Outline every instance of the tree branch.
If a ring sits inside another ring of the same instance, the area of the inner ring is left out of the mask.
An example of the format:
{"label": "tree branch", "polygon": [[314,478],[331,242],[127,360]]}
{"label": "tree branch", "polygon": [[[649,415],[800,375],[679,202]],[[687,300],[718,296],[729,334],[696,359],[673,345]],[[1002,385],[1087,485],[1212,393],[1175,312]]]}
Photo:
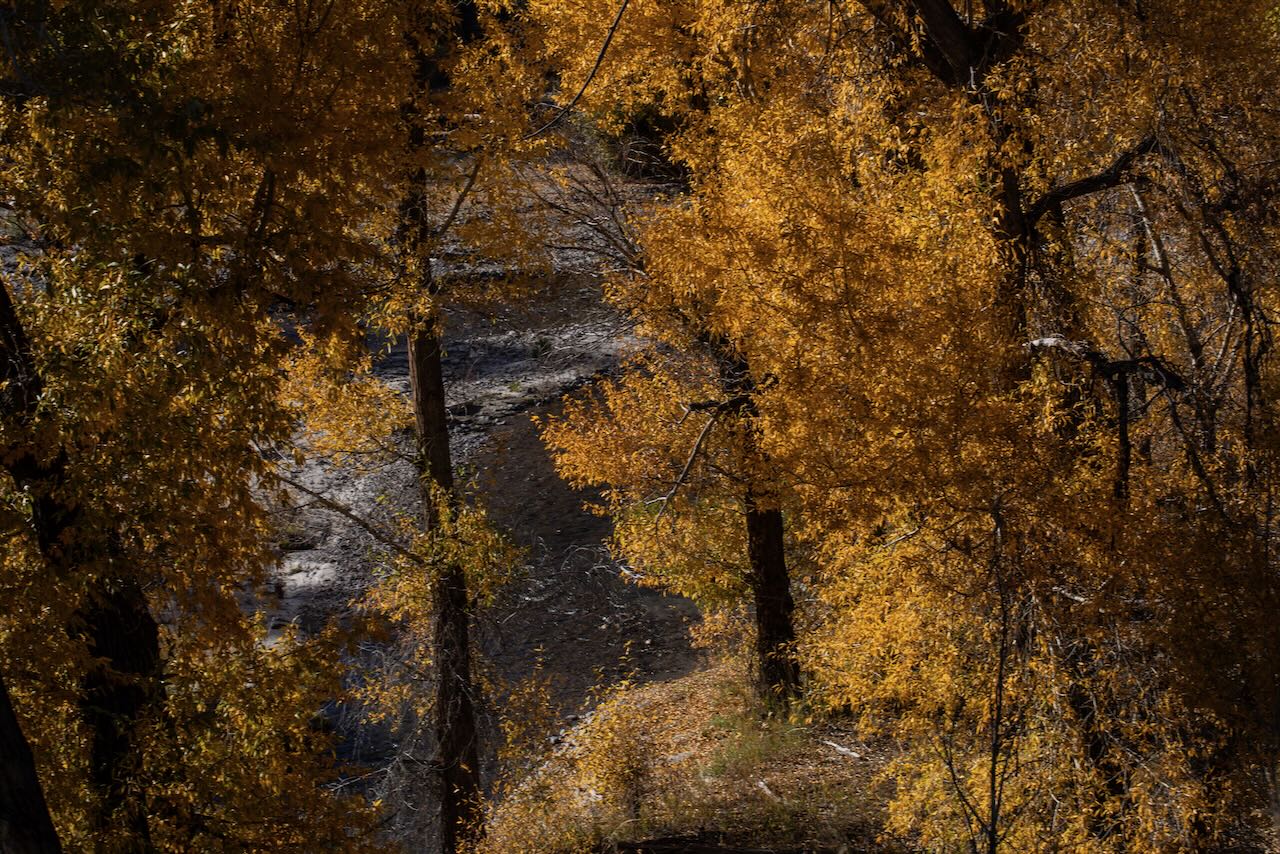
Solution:
{"label": "tree branch", "polygon": [[379,542],[417,564],[424,565],[428,563],[423,557],[407,548],[393,536],[364,519],[347,507],[279,472],[275,472],[274,476],[287,485],[308,496],[317,504],[355,524]]}
{"label": "tree branch", "polygon": [[1038,220],[1055,207],[1067,201],[1118,186],[1128,180],[1130,167],[1141,157],[1164,149],[1153,134],[1145,138],[1134,147],[1118,156],[1107,168],[1097,173],[1049,190],[1029,208],[1027,213],[1028,227],[1034,227]]}
{"label": "tree branch", "polygon": [[1069,340],[1061,336],[1056,335],[1028,341],[1023,347],[1032,354],[1047,350],[1059,352],[1088,363],[1109,380],[1139,374],[1147,381],[1171,391],[1184,391],[1187,387],[1186,381],[1160,357],[1150,355],[1129,359],[1113,360],[1086,342]]}
{"label": "tree branch", "polygon": [[698,455],[710,434],[714,425],[721,415],[727,412],[742,412],[753,404],[750,394],[742,394],[722,401],[701,401],[687,404],[685,414],[681,420],[681,424],[693,412],[710,411],[711,414],[699,435],[679,475],[667,494],[658,500],[663,504],[655,518],[655,526],[661,518],[669,503],[686,480]]}
{"label": "tree branch", "polygon": [[686,481],[696,459],[711,432],[723,409],[717,408],[708,419],[693,446],[680,473],[669,491],[660,500],[662,505],[654,519],[655,527],[664,514],[670,502],[675,496],[678,490]]}
{"label": "tree branch", "polygon": [[616,33],[630,0],[623,0],[617,13],[610,27],[592,68],[581,87],[571,100],[565,105],[548,121],[536,130],[526,134],[522,139],[527,140],[537,137],[559,122],[562,117],[575,107],[593,80],[602,64],[608,49]]}
{"label": "tree branch", "polygon": [[484,161],[483,155],[477,155],[476,161],[452,207],[448,215],[434,231],[434,236],[438,238],[447,232],[456,219],[462,207],[475,184]]}
{"label": "tree branch", "polygon": [[893,21],[887,3],[882,0],[860,0],[860,4],[876,22],[890,32],[892,38],[900,42],[904,48],[917,40],[918,50],[915,54],[930,72],[936,77],[949,85],[958,85],[964,81],[955,75],[946,58],[929,38],[915,40]]}

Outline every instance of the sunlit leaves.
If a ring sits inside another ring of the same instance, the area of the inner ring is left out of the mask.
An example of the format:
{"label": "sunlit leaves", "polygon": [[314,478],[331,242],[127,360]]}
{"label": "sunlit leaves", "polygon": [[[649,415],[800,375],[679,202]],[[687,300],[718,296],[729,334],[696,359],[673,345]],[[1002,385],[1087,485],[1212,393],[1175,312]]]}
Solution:
{"label": "sunlit leaves", "polygon": [[[1280,126],[1246,106],[1275,84],[1275,16],[1267,4],[964,4],[977,32],[992,32],[1006,9],[1021,15],[1008,56],[957,79],[923,2],[822,5],[695,4],[675,10],[647,2],[620,31],[587,104],[606,126],[650,107],[672,118],[666,149],[691,169],[691,194],[645,221],[643,275],[614,283],[610,295],[665,346],[696,351],[696,329],[724,337],[745,356],[759,385],[760,432],[795,533],[817,551],[809,634],[800,640],[817,695],[901,740],[895,822],[941,848],[1000,840],[1011,850],[1165,850],[1203,845],[1248,812],[1273,754],[1256,739],[1274,718],[1275,656],[1256,645],[1273,636],[1273,544],[1269,342],[1276,200],[1266,161]],[[585,481],[636,484],[679,466],[670,438],[690,441],[659,405],[607,390],[600,405],[571,407],[549,434],[567,470]],[[611,4],[536,8],[554,54],[577,76],[587,73],[580,43],[600,38]],[[676,568],[688,562],[658,548],[667,535],[635,508],[622,515],[618,538]],[[1051,334],[1087,344],[1090,357],[1036,354],[1027,341]],[[718,554],[716,526],[708,515],[701,554]],[[610,500],[662,493],[649,483]],[[640,466],[634,450],[649,447],[658,466]],[[663,62],[652,61],[659,33],[669,38]]]}

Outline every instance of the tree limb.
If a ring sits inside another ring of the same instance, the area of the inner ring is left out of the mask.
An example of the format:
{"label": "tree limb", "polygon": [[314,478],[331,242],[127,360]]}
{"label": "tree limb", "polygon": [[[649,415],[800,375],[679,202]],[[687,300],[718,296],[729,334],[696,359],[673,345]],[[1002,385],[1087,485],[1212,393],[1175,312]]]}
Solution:
{"label": "tree limb", "polygon": [[274,476],[287,485],[310,497],[316,504],[354,523],[380,543],[390,548],[398,554],[420,565],[426,565],[428,561],[403,545],[392,535],[362,518],[347,507],[279,472],[275,472]]}
{"label": "tree limb", "polygon": [[1153,134],[1145,138],[1135,146],[1117,157],[1109,166],[1100,172],[1054,188],[1048,191],[1029,208],[1027,213],[1028,227],[1034,227],[1038,220],[1055,207],[1067,201],[1118,186],[1128,180],[1130,167],[1141,157],[1164,149]]}
{"label": "tree limb", "polygon": [[675,496],[680,487],[685,483],[696,459],[711,432],[723,409],[717,408],[708,419],[693,446],[680,473],[669,491],[660,499],[661,506],[654,520],[656,526],[664,514],[670,502]]}
{"label": "tree limb", "polygon": [[[916,56],[934,76],[950,85],[956,85],[962,82],[954,73],[946,58],[929,38],[918,40]],[[860,4],[876,22],[890,32],[892,38],[898,41],[905,47],[915,41],[911,36],[895,23],[891,16],[887,3],[882,0],[860,0]]]}
{"label": "tree limb", "polygon": [[448,215],[434,231],[435,237],[440,237],[451,227],[475,184],[485,158],[481,155],[476,158],[474,166],[467,178]]}
{"label": "tree limb", "polygon": [[610,27],[592,68],[582,86],[570,101],[565,105],[548,121],[536,130],[526,134],[522,139],[527,140],[537,137],[559,122],[562,117],[575,107],[593,80],[602,64],[608,49],[616,33],[630,0],[623,0],[617,13]]}
{"label": "tree limb", "polygon": [[1128,359],[1113,360],[1086,342],[1069,340],[1061,336],[1054,335],[1027,342],[1023,347],[1031,354],[1051,349],[1088,363],[1109,380],[1139,374],[1149,382],[1171,391],[1184,391],[1187,387],[1186,381],[1160,357],[1151,355]]}

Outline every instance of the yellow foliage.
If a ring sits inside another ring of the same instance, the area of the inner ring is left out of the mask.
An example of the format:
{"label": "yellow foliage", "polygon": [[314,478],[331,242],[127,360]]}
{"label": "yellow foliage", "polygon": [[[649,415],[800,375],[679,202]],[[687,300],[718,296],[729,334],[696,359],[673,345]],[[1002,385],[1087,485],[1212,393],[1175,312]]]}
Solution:
{"label": "yellow foliage", "polygon": [[[815,699],[857,713],[867,728],[899,739],[893,826],[932,847],[1027,851],[1190,851],[1258,832],[1276,758],[1275,551],[1272,321],[1278,200],[1265,163],[1280,137],[1280,123],[1249,106],[1276,85],[1277,27],[1271,3],[937,3],[896,0],[831,7],[804,3],[654,3],[629,4],[584,104],[605,128],[650,109],[669,120],[664,149],[690,171],[689,193],[640,222],[643,258],[635,275],[612,282],[611,295],[676,365],[703,340],[722,340],[751,367],[760,458],[793,537],[814,552],[814,569],[801,588],[810,615],[799,645]],[[702,597],[724,542],[707,468],[735,475],[715,445],[664,527],[643,504],[664,496],[699,425],[678,406],[699,399],[691,384],[659,386],[642,372],[567,410],[546,432],[564,470],[581,483],[606,484],[624,555],[641,554]],[[567,84],[586,75],[617,3],[530,4]]]}

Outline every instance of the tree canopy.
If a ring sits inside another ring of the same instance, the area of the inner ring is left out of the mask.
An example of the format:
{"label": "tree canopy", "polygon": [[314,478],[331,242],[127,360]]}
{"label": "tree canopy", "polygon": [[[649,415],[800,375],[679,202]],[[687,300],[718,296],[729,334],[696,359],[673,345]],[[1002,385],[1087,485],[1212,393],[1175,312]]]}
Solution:
{"label": "tree canopy", "polygon": [[[642,274],[616,282],[613,297],[668,347],[689,348],[688,319],[739,354],[754,376],[759,441],[793,536],[817,555],[805,586],[813,626],[798,641],[812,694],[902,742],[894,821],[932,845],[1019,850],[1203,850],[1264,799],[1275,717],[1270,419],[1270,285],[1274,272],[1274,116],[1262,104],[1275,66],[1276,18],[1271,4],[920,2],[640,4],[629,7],[584,103],[607,126],[643,109],[669,116],[668,152],[690,170],[690,196],[644,221]],[[600,443],[633,453],[636,425],[658,445],[691,448],[701,472],[722,469],[713,447],[698,451],[675,415],[643,417],[609,399],[604,408],[571,411],[562,429],[565,471],[652,499],[662,492]],[[582,79],[592,60],[575,46],[605,40],[608,3],[530,5],[567,80]],[[689,491],[707,539],[717,543],[715,498]],[[691,411],[703,395],[687,386],[664,409]],[[648,458],[674,483],[675,459]]]}
{"label": "tree canopy", "polygon": [[[71,850],[374,850],[378,805],[324,788],[341,774],[315,712],[344,691],[339,632],[266,644],[258,599],[275,558],[268,501],[281,489],[279,455],[308,426],[339,450],[391,425],[395,398],[367,376],[367,326],[410,335],[427,542],[403,548],[382,603],[430,643],[444,712],[472,697],[467,624],[490,576],[515,559],[453,490],[439,336],[449,285],[432,267],[448,231],[511,266],[530,264],[532,190],[515,164],[567,159],[562,131],[599,142],[642,126],[680,181],[646,204],[608,213],[625,235],[605,292],[645,342],[640,354],[541,423],[566,478],[602,488],[616,555],[649,582],[744,619],[764,698],[854,720],[898,745],[890,826],[932,851],[1166,851],[1261,843],[1280,745],[1276,546],[1277,430],[1272,329],[1277,273],[1280,17],[1273,2],[1194,3],[1183,0],[533,1],[517,4],[359,0],[76,2],[19,1],[0,9],[0,221],[6,240],[0,308],[0,513],[3,517],[0,733],[0,839],[22,851]],[[473,719],[455,755],[440,747],[457,825],[483,821]]]}

